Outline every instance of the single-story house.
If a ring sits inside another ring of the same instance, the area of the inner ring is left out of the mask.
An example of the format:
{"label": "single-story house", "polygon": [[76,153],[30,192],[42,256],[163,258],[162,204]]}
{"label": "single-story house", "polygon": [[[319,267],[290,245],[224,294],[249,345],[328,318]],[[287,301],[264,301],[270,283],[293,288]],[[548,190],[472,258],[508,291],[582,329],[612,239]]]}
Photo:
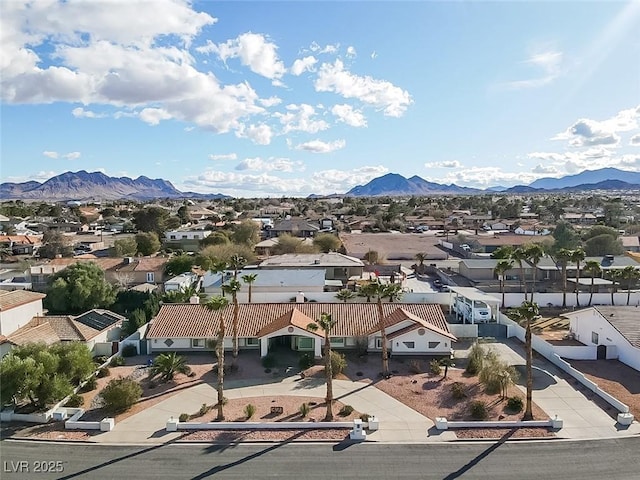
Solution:
{"label": "single-story house", "polygon": [[42,301],[45,296],[44,294],[25,290],[16,290],[12,291],[0,291],[0,335],[8,336],[30,321],[34,316],[43,315],[43,308]]}
{"label": "single-story house", "polygon": [[[259,242],[254,246],[254,250],[257,256],[261,256],[268,257],[272,255],[273,250],[279,243],[279,237],[273,237]],[[303,245],[313,246],[313,238],[304,238],[300,239]]]}
{"label": "single-story house", "polygon": [[310,223],[308,220],[300,218],[289,218],[276,223],[273,227],[267,229],[267,236],[270,238],[285,234],[289,234],[293,236],[305,238],[312,237],[320,230],[319,224]]}
{"label": "single-story house", "polygon": [[640,252],[640,236],[621,236],[620,239],[625,250],[625,251],[636,252]]}
{"label": "single-story house", "polygon": [[185,272],[170,279],[164,282],[164,292],[179,291],[185,291],[192,286],[194,286],[198,281],[198,275],[192,272]]}
{"label": "single-story house", "polygon": [[5,356],[13,347],[31,343],[44,343],[48,345],[61,342],[77,341],[85,343],[94,356],[105,355],[111,355],[118,352],[119,342],[122,324],[126,319],[122,316],[107,310],[95,309],[75,317],[70,315],[54,316],[35,316],[26,324],[3,339],[0,343],[0,356]]}
{"label": "single-story house", "polygon": [[213,233],[209,230],[175,230],[165,232],[164,237],[164,245],[169,248],[180,249],[191,252],[197,252],[200,248],[200,242]]}
{"label": "single-story house", "polygon": [[165,268],[168,258],[162,257],[125,257],[121,262],[105,271],[105,277],[109,282],[122,284],[124,279],[127,285],[135,285],[144,283],[157,284],[162,284],[165,280]]}
{"label": "single-story house", "polygon": [[640,372],[640,306],[595,306],[584,309],[567,313],[563,315],[570,319],[570,331],[574,334],[576,339],[587,345],[597,345],[597,359],[617,359]]}
{"label": "single-story house", "polygon": [[[252,295],[264,293],[287,293],[293,295],[300,291],[307,293],[324,292],[326,282],[325,277],[326,271],[322,269],[253,269],[242,269],[238,273],[238,280],[247,274],[256,275],[256,279],[251,285]],[[221,273],[206,272],[202,284],[204,292],[208,295],[221,295],[222,277]],[[248,293],[249,286],[243,282],[240,298],[244,298]],[[226,284],[232,275],[228,273],[223,277]]]}
{"label": "single-story house", "polygon": [[[380,351],[382,347],[379,325],[378,307],[376,303],[244,303],[239,305],[238,318],[239,348],[259,351],[263,358],[273,347],[288,348],[292,350],[313,352],[315,357],[320,357],[325,332],[308,330],[307,326],[324,313],[331,314],[336,323],[330,335],[332,348],[339,349],[355,348],[357,343],[366,343],[369,351]],[[388,351],[395,355],[451,355],[451,343],[457,339],[450,331],[441,307],[436,304],[411,304],[383,303],[383,311]],[[210,311],[200,304],[164,304],[152,322],[146,336],[149,354],[171,351],[203,351],[208,349],[206,340],[215,338],[220,326],[220,313]],[[226,327],[225,348],[232,348],[232,335],[233,305],[229,305],[222,312]]]}
{"label": "single-story house", "polygon": [[365,264],[360,259],[335,252],[328,253],[300,254],[287,254],[275,256],[266,259],[259,264],[259,269],[317,269],[326,270],[326,280],[341,280],[345,282],[350,278],[356,276],[361,278]]}

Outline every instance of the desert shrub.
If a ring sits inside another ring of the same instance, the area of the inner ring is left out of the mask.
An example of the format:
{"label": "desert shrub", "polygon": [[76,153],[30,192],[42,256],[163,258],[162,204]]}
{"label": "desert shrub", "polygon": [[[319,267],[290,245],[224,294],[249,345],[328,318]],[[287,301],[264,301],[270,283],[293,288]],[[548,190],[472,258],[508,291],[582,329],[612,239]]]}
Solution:
{"label": "desert shrub", "polygon": [[97,380],[95,376],[91,376],[87,381],[83,387],[82,386],[81,392],[85,393],[93,390],[97,388]]}
{"label": "desert shrub", "polygon": [[121,356],[115,356],[110,360],[109,365],[111,367],[123,366],[125,363],[125,359]]}
{"label": "desert shrub", "polygon": [[262,360],[262,366],[266,368],[274,368],[276,364],[276,360],[274,356],[271,354],[267,354]]}
{"label": "desert shrub", "polygon": [[500,393],[504,397],[509,386],[513,384],[517,378],[517,372],[513,366],[510,366],[499,358],[495,352],[488,352],[484,359],[482,367],[479,373],[479,382],[484,385],[486,393],[493,394]]}
{"label": "desert shrub", "polygon": [[125,357],[129,357],[136,356],[137,354],[137,349],[135,345],[131,344],[128,344],[123,347],[122,352],[122,356]]}
{"label": "desert shrub", "polygon": [[507,403],[507,409],[515,412],[519,412],[522,411],[523,407],[523,401],[521,397],[517,396],[513,396],[508,398]]}
{"label": "desert shrub", "polygon": [[190,419],[190,415],[186,413],[181,413],[179,417],[179,422],[186,422]]}
{"label": "desert shrub", "polygon": [[347,366],[346,355],[333,351],[331,353],[331,359],[332,377],[334,378],[345,370]]}
{"label": "desert shrub", "polygon": [[133,406],[140,398],[142,394],[142,388],[136,381],[129,378],[118,378],[110,381],[102,391],[101,395],[104,402],[104,408],[108,413],[113,414],[124,412]]}
{"label": "desert shrub", "polygon": [[466,397],[466,392],[465,385],[461,382],[455,382],[451,384],[450,389],[452,397],[453,398],[458,400],[462,399]]}
{"label": "desert shrub", "polygon": [[106,377],[110,375],[110,371],[108,367],[104,367],[100,369],[99,369],[96,375],[98,378],[102,378]]}
{"label": "desert shrub", "polygon": [[198,412],[199,417],[200,416],[203,416],[207,414],[211,409],[212,407],[207,405],[206,403],[203,403],[200,408]]}
{"label": "desert shrub", "polygon": [[486,402],[478,400],[471,402],[470,407],[471,415],[474,419],[479,420],[485,420],[488,416],[488,411]]}
{"label": "desert shrub", "polygon": [[84,402],[84,400],[82,396],[78,394],[73,394],[69,399],[65,405],[66,407],[75,408],[80,407]]}
{"label": "desert shrub", "polygon": [[479,373],[482,367],[483,362],[485,355],[485,350],[480,344],[476,342],[471,348],[468,355],[468,361],[466,369],[466,372],[472,375],[475,375]]}
{"label": "desert shrub", "polygon": [[108,357],[104,355],[100,356],[98,356],[93,358],[94,363],[98,364],[96,365],[101,365],[105,363],[107,361]]}
{"label": "desert shrub", "polygon": [[314,360],[311,354],[307,353],[305,353],[300,356],[299,363],[299,367],[301,370],[305,370],[309,368],[314,365]]}
{"label": "desert shrub", "polygon": [[247,404],[244,409],[245,418],[250,419],[255,415],[256,409],[255,405],[251,404]]}
{"label": "desert shrub", "polygon": [[308,403],[302,403],[299,408],[299,412],[300,414],[303,418],[307,416],[309,416],[308,415],[310,411],[310,407]]}
{"label": "desert shrub", "polygon": [[341,416],[345,417],[350,415],[353,413],[354,409],[351,405],[344,405],[340,410],[338,414]]}
{"label": "desert shrub", "polygon": [[370,417],[371,416],[367,413],[362,413],[359,418],[364,422],[368,422]]}
{"label": "desert shrub", "polygon": [[440,375],[442,371],[442,367],[438,359],[434,359],[430,361],[429,366],[430,372],[435,375]]}
{"label": "desert shrub", "polygon": [[408,365],[408,369],[411,374],[419,374],[423,372],[422,363],[418,360],[415,359],[410,361]]}

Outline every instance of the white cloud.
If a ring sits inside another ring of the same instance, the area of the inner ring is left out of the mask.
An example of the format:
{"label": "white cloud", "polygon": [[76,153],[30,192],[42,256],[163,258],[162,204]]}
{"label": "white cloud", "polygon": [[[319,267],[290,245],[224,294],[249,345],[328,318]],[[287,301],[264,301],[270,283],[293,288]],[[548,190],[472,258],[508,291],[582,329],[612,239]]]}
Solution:
{"label": "white cloud", "polygon": [[308,56],[301,59],[296,59],[290,69],[291,74],[295,76],[299,76],[306,71],[313,71],[313,66],[319,61],[313,56]]}
{"label": "white cloud", "polygon": [[235,168],[237,170],[268,171],[291,172],[295,169],[298,170],[302,169],[303,163],[299,161],[293,161],[287,158],[275,158],[263,159],[259,157],[254,158],[248,158],[239,163]]}
{"label": "white cloud", "polygon": [[558,134],[551,139],[554,140],[568,140],[570,145],[576,147],[585,147],[597,145],[609,145],[614,146],[619,144],[620,140],[618,133],[631,131],[639,128],[638,121],[640,117],[640,107],[620,111],[614,116],[603,121],[600,121],[584,118],[578,120],[564,132]]}
{"label": "white cloud", "polygon": [[303,150],[308,151],[314,153],[330,153],[343,148],[346,146],[345,140],[338,140],[330,142],[326,142],[316,139],[296,145],[294,148],[298,150]]}
{"label": "white cloud", "polygon": [[161,120],[167,120],[172,118],[171,114],[169,114],[166,110],[159,108],[144,108],[139,114],[140,119],[146,123],[150,125],[154,126],[159,124]]}
{"label": "white cloud", "polygon": [[322,47],[314,41],[310,46],[308,50],[306,49],[302,52],[310,51],[319,54],[336,54],[341,44],[328,44]]}
{"label": "white cloud", "polygon": [[211,160],[216,161],[237,160],[237,155],[234,153],[230,153],[232,154],[211,154],[207,157]]}
{"label": "white cloud", "polygon": [[378,57],[378,55],[376,51],[373,51],[370,55],[370,57],[372,60]]}
{"label": "white cloud", "polygon": [[451,161],[447,161],[435,162],[425,163],[424,167],[429,168],[458,168],[462,167],[462,165],[459,161],[455,160]]}
{"label": "white cloud", "polygon": [[366,119],[360,110],[355,110],[352,106],[345,104],[335,104],[331,109],[331,113],[337,117],[339,121],[340,121],[354,127],[366,127],[367,123]]}
{"label": "white cloud", "polygon": [[56,159],[60,157],[59,156],[58,152],[52,151],[44,151],[43,154],[45,156],[52,159]]}
{"label": "white cloud", "polygon": [[273,116],[278,119],[283,126],[282,133],[286,134],[292,131],[302,131],[308,133],[318,133],[329,128],[329,124],[323,120],[316,120],[313,118],[316,114],[314,107],[307,104],[290,104],[285,107],[287,111],[286,113],[277,112]]}
{"label": "white cloud", "polygon": [[75,152],[71,152],[64,154],[60,154],[59,152],[53,151],[44,151],[43,154],[46,157],[53,159],[60,159],[75,160],[81,157],[81,153],[76,151]]}
{"label": "white cloud", "polygon": [[248,126],[242,126],[237,130],[236,135],[240,138],[246,138],[250,139],[254,143],[260,145],[270,145],[273,134],[271,127],[265,124],[261,124],[257,125],[252,124]]}
{"label": "white cloud", "polygon": [[240,35],[236,38],[220,44],[215,44],[209,40],[205,46],[196,48],[196,51],[203,53],[216,53],[224,63],[231,58],[239,58],[242,64],[255,73],[270,79],[280,79],[285,72],[284,63],[278,58],[276,44],[272,42],[265,35],[248,32]]}
{"label": "white cloud", "polygon": [[542,50],[534,51],[524,63],[525,64],[531,66],[538,72],[542,71],[542,74],[528,79],[507,82],[503,85],[511,89],[515,89],[538,88],[549,84],[562,74],[563,53],[553,49]]}
{"label": "white cloud", "polygon": [[533,173],[521,172],[506,172],[497,167],[467,167],[465,168],[448,174],[444,177],[425,177],[426,180],[444,184],[454,183],[460,186],[467,186],[477,188],[486,188],[491,186],[500,185],[528,184],[541,176]]}
{"label": "white cloud", "polygon": [[640,134],[635,134],[637,135],[632,136],[629,141],[630,145],[639,146],[640,146]]}
{"label": "white cloud", "polygon": [[408,92],[387,81],[374,79],[369,76],[359,76],[345,70],[343,61],[337,60],[333,63],[323,63],[319,71],[318,76],[314,84],[316,91],[321,92],[334,92],[346,98],[356,98],[364,103],[383,109],[385,116],[401,117],[408,107],[413,102]]}
{"label": "white cloud", "polygon": [[357,54],[355,47],[351,46],[350,46],[347,48],[346,55],[347,58],[354,58],[358,55]]}
{"label": "white cloud", "polygon": [[81,107],[76,108],[72,110],[72,115],[77,118],[103,118],[107,116],[108,115],[102,114],[101,114],[88,110],[86,110]]}
{"label": "white cloud", "polygon": [[81,153],[79,152],[71,152],[61,156],[64,158],[70,160],[75,160],[81,157]]}
{"label": "white cloud", "polygon": [[557,168],[553,166],[545,166],[541,164],[537,164],[532,170],[531,168],[531,172],[537,174],[547,174],[551,175],[558,174],[559,172]]}
{"label": "white cloud", "polygon": [[264,99],[260,99],[259,102],[261,105],[267,108],[279,105],[281,102],[282,104],[282,99],[276,96],[271,96],[271,97]]}

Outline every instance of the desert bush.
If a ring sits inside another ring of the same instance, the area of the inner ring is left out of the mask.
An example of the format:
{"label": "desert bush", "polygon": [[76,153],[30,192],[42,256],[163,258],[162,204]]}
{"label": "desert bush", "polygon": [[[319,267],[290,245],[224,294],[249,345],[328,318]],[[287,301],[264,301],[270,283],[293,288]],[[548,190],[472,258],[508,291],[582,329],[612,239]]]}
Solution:
{"label": "desert bush", "polygon": [[522,411],[523,407],[523,401],[521,397],[517,396],[513,396],[508,398],[507,403],[507,409],[515,412],[519,412]]}
{"label": "desert bush", "polygon": [[91,376],[87,381],[83,387],[81,388],[81,392],[84,393],[91,391],[97,388],[97,380],[95,376]]}
{"label": "desert bush", "polygon": [[308,403],[302,403],[299,408],[299,412],[300,414],[303,418],[307,416],[309,416],[308,415],[310,411],[310,407]]}
{"label": "desert bush", "polygon": [[211,409],[212,407],[207,405],[206,403],[203,403],[200,408],[198,412],[199,417],[200,416],[203,416],[207,414]]}
{"label": "desert bush", "polygon": [[300,356],[299,361],[299,367],[301,370],[305,370],[309,368],[314,365],[314,360],[311,354],[307,353],[305,353]]}
{"label": "desert bush", "polygon": [[360,420],[364,422],[368,422],[371,415],[370,415],[367,413],[362,413],[359,418],[360,418]]}
{"label": "desert bush", "polygon": [[102,365],[103,364],[107,361],[108,357],[104,355],[100,356],[98,356],[93,358],[94,363],[98,365]]}
{"label": "desert bush", "polygon": [[421,361],[415,359],[410,361],[408,365],[408,369],[411,374],[418,374],[422,373],[423,369],[423,367]]}
{"label": "desert bush", "polygon": [[276,365],[276,361],[275,357],[271,354],[267,354],[262,360],[262,366],[265,368],[274,368]]}
{"label": "desert bush", "polygon": [[250,419],[255,415],[256,409],[255,405],[251,404],[247,404],[244,409],[245,418]]}
{"label": "desert bush", "polygon": [[135,345],[131,344],[128,344],[123,347],[122,352],[122,356],[125,357],[132,357],[137,355],[137,349]]}
{"label": "desert bush", "polygon": [[347,366],[346,355],[333,351],[331,353],[331,359],[332,377],[334,378],[345,370]]}
{"label": "desert bush", "polygon": [[470,407],[471,415],[474,419],[479,420],[485,420],[488,416],[488,410],[486,402],[478,400],[471,402]]}
{"label": "desert bush", "polygon": [[190,419],[190,415],[186,413],[181,413],[179,417],[179,422],[186,422]]}
{"label": "desert bush", "polygon": [[69,399],[65,405],[66,407],[75,408],[79,407],[84,404],[84,400],[82,396],[78,394],[73,394]]}
{"label": "desert bush", "polygon": [[438,359],[434,359],[430,361],[429,366],[430,372],[435,375],[440,375],[442,371],[442,367]]}
{"label": "desert bush", "polygon": [[109,365],[110,367],[114,367],[121,366],[125,365],[125,359],[121,356],[115,356],[110,360]]}
{"label": "desert bush", "polygon": [[462,399],[466,397],[466,392],[465,385],[461,382],[455,382],[451,384],[450,389],[452,397],[453,398],[458,400]]}
{"label": "desert bush", "polygon": [[98,378],[102,378],[106,377],[110,375],[110,371],[108,367],[104,367],[100,369],[99,369],[96,375]]}
{"label": "desert bush", "polygon": [[518,375],[514,367],[510,366],[499,358],[495,352],[488,352],[484,359],[482,367],[479,373],[479,381],[485,387],[485,391],[490,394],[500,393],[504,398],[510,385],[514,383]]}
{"label": "desert bush", "polygon": [[350,415],[353,413],[354,409],[351,405],[344,405],[340,410],[338,414],[341,416],[345,417]]}
{"label": "desert bush", "polygon": [[110,414],[114,414],[124,412],[133,406],[140,398],[142,394],[142,388],[136,381],[129,378],[118,378],[110,381],[102,391],[101,395],[104,402],[104,409]]}
{"label": "desert bush", "polygon": [[482,368],[483,362],[485,355],[485,350],[480,344],[476,342],[470,349],[468,356],[468,361],[466,369],[466,372],[472,375],[478,374]]}

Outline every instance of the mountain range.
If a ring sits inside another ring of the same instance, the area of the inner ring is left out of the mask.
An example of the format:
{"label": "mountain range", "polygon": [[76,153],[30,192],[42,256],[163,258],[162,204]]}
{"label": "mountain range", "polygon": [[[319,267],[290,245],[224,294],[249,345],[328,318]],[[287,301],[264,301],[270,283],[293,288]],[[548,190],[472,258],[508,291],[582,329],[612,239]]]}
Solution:
{"label": "mountain range", "polygon": [[491,187],[484,190],[458,186],[454,184],[446,185],[426,181],[417,175],[407,178],[401,175],[392,173],[375,178],[366,184],[357,186],[347,192],[345,196],[395,196],[449,194],[476,194],[489,192],[514,193],[531,193],[549,191],[549,192],[603,190],[640,190],[640,172],[625,171],[614,168],[604,168],[597,170],[586,170],[578,174],[559,178],[541,178],[528,185],[520,185],[508,188],[500,186]]}
{"label": "mountain range", "polygon": [[182,192],[177,189],[168,181],[161,179],[151,179],[145,176],[140,176],[134,180],[128,177],[111,177],[99,172],[87,172],[83,170],[76,172],[67,172],[53,177],[42,183],[35,181],[30,181],[22,183],[0,183],[0,199],[5,200],[9,199],[55,201],[67,201],[71,200],[86,201],[127,199],[146,200],[158,198],[206,198],[211,199],[227,197],[221,194],[204,195],[191,192]]}

